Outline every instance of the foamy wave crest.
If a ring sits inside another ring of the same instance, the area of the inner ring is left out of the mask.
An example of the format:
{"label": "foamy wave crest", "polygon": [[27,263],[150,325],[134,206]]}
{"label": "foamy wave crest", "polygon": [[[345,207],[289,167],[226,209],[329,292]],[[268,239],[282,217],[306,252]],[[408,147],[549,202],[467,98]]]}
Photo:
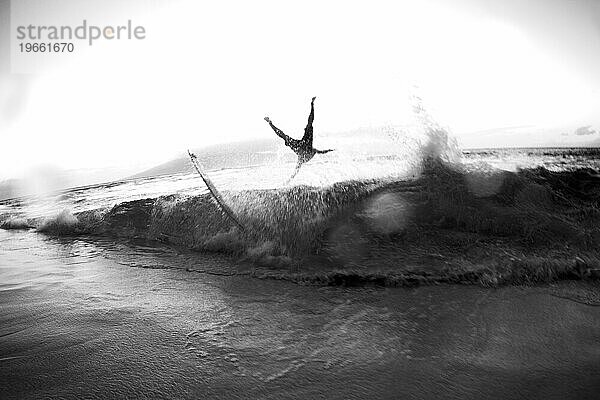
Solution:
{"label": "foamy wave crest", "polygon": [[61,235],[66,234],[80,233],[79,224],[79,220],[69,209],[63,210],[55,216],[44,220],[42,222],[37,229],[38,232],[43,232]]}
{"label": "foamy wave crest", "polygon": [[448,129],[440,125],[430,114],[427,110],[421,97],[417,95],[412,95],[413,111],[418,123],[422,128],[425,139],[421,144],[421,159],[431,158],[438,159],[447,163],[455,164],[460,163],[462,152],[455,137],[452,136]]}
{"label": "foamy wave crest", "polygon": [[0,229],[11,230],[19,230],[28,229],[32,228],[32,226],[27,219],[22,217],[13,216],[0,223]]}
{"label": "foamy wave crest", "polygon": [[413,174],[418,175],[423,169],[423,163],[430,159],[440,160],[446,163],[454,165],[460,164],[462,155],[462,152],[455,137],[451,133],[449,129],[439,124],[427,110],[421,97],[415,94],[411,96],[412,109],[414,120],[414,124],[401,127],[390,126],[385,129],[385,133],[392,141],[401,145],[404,149],[408,149],[413,161],[412,166]]}

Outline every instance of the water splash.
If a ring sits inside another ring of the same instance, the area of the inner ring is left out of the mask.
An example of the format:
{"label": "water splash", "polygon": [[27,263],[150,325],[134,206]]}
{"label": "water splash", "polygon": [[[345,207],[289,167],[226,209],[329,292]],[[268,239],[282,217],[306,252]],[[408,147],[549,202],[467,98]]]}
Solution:
{"label": "water splash", "polygon": [[54,217],[44,219],[40,225],[37,229],[37,231],[42,232],[56,234],[67,234],[76,233],[79,222],[78,218],[68,209],[64,209]]}

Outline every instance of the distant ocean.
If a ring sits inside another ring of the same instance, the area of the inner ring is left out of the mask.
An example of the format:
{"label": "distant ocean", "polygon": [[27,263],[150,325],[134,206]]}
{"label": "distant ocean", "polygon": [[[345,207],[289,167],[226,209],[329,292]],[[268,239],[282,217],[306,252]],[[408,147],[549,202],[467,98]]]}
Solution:
{"label": "distant ocean", "polygon": [[591,148],[587,147],[579,148],[514,148],[492,149],[472,149],[463,151],[463,162],[468,163],[480,162],[487,163],[497,168],[515,171],[518,168],[528,168],[543,167],[552,171],[567,171],[584,168],[588,168],[596,170],[600,170],[600,147]]}

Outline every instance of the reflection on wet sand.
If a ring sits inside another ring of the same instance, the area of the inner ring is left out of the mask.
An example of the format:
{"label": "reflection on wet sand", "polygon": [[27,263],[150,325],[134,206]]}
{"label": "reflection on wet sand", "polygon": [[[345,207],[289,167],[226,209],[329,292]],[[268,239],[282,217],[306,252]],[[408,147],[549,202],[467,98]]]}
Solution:
{"label": "reflection on wet sand", "polygon": [[119,245],[82,240],[49,239],[39,234],[0,231],[0,370],[2,398],[79,397],[110,396],[188,398],[208,397],[247,398],[496,398],[594,398],[600,388],[596,366],[600,365],[600,310],[593,294],[598,292],[598,283],[567,282],[554,286],[490,289],[468,286],[440,286],[405,289],[315,287],[236,276],[223,276],[185,271],[191,268],[226,273],[230,259],[180,253],[168,248]]}

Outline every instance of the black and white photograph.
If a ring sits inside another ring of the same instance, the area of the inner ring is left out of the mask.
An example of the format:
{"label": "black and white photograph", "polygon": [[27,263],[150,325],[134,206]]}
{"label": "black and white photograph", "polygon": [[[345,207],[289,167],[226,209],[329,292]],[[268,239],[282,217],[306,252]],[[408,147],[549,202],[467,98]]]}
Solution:
{"label": "black and white photograph", "polygon": [[302,0],[0,0],[0,399],[517,399],[600,400],[600,0]]}

